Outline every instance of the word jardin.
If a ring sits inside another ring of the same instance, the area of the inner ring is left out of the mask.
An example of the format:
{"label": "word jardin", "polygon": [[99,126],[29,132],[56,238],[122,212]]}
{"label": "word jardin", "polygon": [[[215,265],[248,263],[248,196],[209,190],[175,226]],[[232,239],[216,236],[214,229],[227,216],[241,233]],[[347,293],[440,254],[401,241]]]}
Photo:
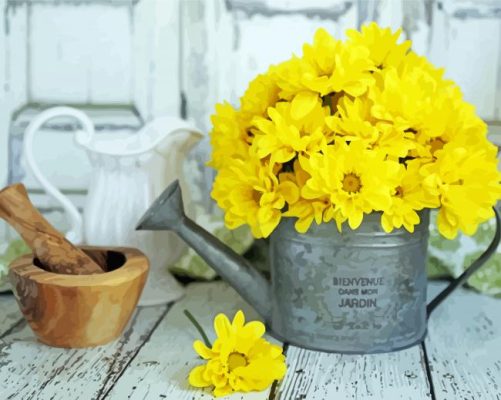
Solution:
{"label": "word jardin", "polygon": [[338,306],[341,308],[376,308],[377,306],[377,300],[375,299],[371,299],[359,298],[361,299],[353,298],[354,299],[346,298],[342,298],[340,303]]}

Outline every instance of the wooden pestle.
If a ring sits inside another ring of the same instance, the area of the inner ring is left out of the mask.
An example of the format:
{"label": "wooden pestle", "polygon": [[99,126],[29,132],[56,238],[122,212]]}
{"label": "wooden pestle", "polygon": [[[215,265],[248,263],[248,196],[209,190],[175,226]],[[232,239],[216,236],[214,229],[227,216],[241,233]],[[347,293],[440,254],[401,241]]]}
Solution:
{"label": "wooden pestle", "polygon": [[103,269],[92,259],[81,250],[75,247],[56,230],[41,214],[33,205],[29,199],[26,189],[23,184],[15,184],[0,190],[0,216],[16,230],[22,237],[46,270],[56,273],[65,274],[83,275],[103,273]]}

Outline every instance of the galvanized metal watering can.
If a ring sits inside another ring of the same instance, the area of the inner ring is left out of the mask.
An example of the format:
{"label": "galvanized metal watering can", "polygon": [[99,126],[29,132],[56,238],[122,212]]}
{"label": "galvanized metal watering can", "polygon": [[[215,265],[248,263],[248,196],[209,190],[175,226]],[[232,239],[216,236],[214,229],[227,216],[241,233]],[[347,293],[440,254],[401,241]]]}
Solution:
{"label": "galvanized metal watering can", "polygon": [[421,222],[412,234],[402,229],[385,234],[380,225],[380,215],[374,213],[366,216],[361,226],[356,230],[345,229],[340,234],[334,223],[313,225],[305,235],[294,230],[294,219],[284,219],[270,237],[271,282],[264,278],[252,265],[184,215],[180,186],[175,181],[157,199],[139,222],[137,230],[173,230],[196,251],[260,313],[274,335],[286,342],[310,349],[347,353],[371,353],[392,351],[408,347],[423,340],[426,333],[427,319],[436,306],[456,288],[464,283],[495,251],[500,241],[500,219],[496,210],[497,231],[488,249],[461,276],[456,279],[428,305],[426,305],[426,276],[425,265],[428,237],[429,212],[421,212]]}

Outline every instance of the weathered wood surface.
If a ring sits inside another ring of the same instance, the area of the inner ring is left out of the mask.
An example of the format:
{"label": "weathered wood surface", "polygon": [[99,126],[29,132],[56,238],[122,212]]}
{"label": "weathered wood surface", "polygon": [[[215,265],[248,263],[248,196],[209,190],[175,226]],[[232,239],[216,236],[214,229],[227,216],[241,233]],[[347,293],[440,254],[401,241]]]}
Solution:
{"label": "weathered wood surface", "polygon": [[36,341],[30,329],[24,322],[3,337],[0,343],[0,400],[17,399],[21,400],[36,399],[100,399],[113,385],[148,338],[159,320],[163,318],[169,307],[164,306],[152,308],[141,308],[136,312],[121,338],[108,345],[89,349],[72,350],[48,347]]}
{"label": "weathered wood surface", "polygon": [[[1,341],[5,334],[9,332],[14,326],[23,322],[23,318],[20,311],[16,301],[13,295],[9,293],[2,293],[0,296],[0,347],[2,342]],[[0,356],[0,364],[2,361],[1,354]]]}
{"label": "weathered wood surface", "polygon": [[[477,400],[501,400],[501,300],[483,295],[467,290],[459,290],[435,310],[429,321],[428,337],[425,342],[425,347],[428,357],[436,400],[466,399]],[[429,288],[430,298],[446,285],[438,283],[430,283]]]}
{"label": "weathered wood surface", "polygon": [[[188,382],[188,376],[191,369],[201,361],[192,348],[193,341],[200,338],[198,333],[183,313],[184,308],[190,310],[205,329],[211,341],[215,338],[212,326],[213,319],[218,313],[223,312],[231,318],[237,310],[242,309],[248,320],[258,319],[257,315],[251,307],[245,303],[237,293],[224,282],[214,283],[197,283],[190,285],[184,298],[174,305],[172,309],[158,326],[154,333],[110,392],[109,398],[118,400],[129,399],[161,399],[178,400],[211,399],[210,391],[206,391],[189,387]],[[270,390],[261,392],[245,394],[236,394],[225,398],[252,400],[268,399]]]}
{"label": "weathered wood surface", "polygon": [[[192,349],[192,343],[199,335],[183,314],[183,309],[190,309],[213,339],[212,320],[217,313],[223,312],[230,316],[241,308],[249,319],[258,318],[254,311],[224,282],[191,284],[188,288],[186,297],[169,309],[165,307],[139,308],[121,339],[109,345],[87,350],[67,350],[50,348],[34,341],[32,332],[23,321],[12,296],[0,295],[0,399],[97,399],[154,399],[183,400],[212,399],[210,392],[189,387],[187,381],[188,372],[201,361]],[[429,335],[424,345],[394,353],[362,356],[330,354],[306,350],[291,346],[287,348],[288,373],[283,381],[268,390],[259,393],[235,394],[230,399],[253,400],[284,400],[403,399],[478,400],[501,399],[501,299],[495,299],[465,290],[460,290],[438,308],[430,320]],[[443,287],[444,283],[430,283],[430,298]]]}
{"label": "weathered wood surface", "polygon": [[278,389],[276,398],[282,400],[298,399],[319,400],[334,399],[338,400],[351,399],[431,399],[430,387],[427,378],[423,355],[419,346],[398,352],[373,355],[349,355],[331,354],[301,349],[290,345],[287,351],[288,374]]}

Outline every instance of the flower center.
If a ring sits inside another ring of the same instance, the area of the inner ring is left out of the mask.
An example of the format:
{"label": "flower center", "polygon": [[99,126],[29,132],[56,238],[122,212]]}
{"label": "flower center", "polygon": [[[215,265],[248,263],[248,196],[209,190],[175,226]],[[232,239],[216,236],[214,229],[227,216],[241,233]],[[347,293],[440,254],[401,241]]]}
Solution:
{"label": "flower center", "polygon": [[353,173],[349,173],[344,175],[344,177],[342,181],[342,186],[344,191],[351,193],[359,192],[362,186],[360,178],[355,174]]}
{"label": "flower center", "polygon": [[398,197],[402,198],[403,196],[403,188],[400,186],[398,186],[395,190],[395,196]]}
{"label": "flower center", "polygon": [[262,193],[258,191],[254,190],[252,190],[252,199],[256,202],[254,203],[259,204]]}
{"label": "flower center", "polygon": [[249,363],[247,363],[247,358],[243,354],[236,352],[234,352],[229,355],[228,360],[228,367],[230,372],[236,368],[245,366]]}
{"label": "flower center", "polygon": [[433,154],[437,151],[440,150],[444,147],[445,143],[441,138],[435,138],[430,141],[431,151],[432,155]]}

